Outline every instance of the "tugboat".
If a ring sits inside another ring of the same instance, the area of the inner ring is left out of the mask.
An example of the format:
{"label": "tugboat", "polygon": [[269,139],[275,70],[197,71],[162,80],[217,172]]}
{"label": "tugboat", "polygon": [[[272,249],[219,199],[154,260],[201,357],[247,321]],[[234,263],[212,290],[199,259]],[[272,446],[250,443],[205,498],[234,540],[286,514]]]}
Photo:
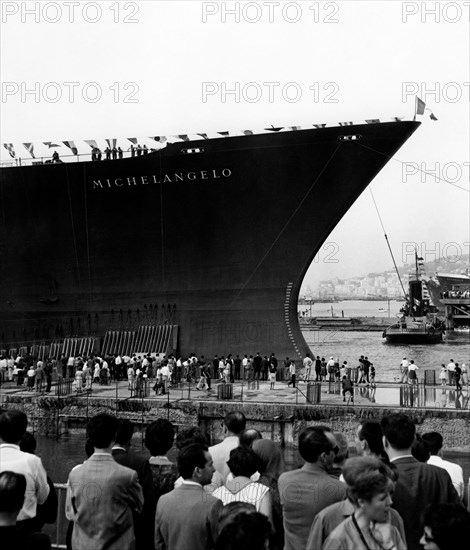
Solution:
{"label": "tugboat", "polygon": [[418,265],[421,260],[415,253],[416,263],[416,278],[409,281],[409,294],[405,296],[406,303],[400,310],[400,317],[398,322],[386,328],[382,335],[386,339],[388,343],[407,344],[432,344],[441,342],[445,331],[445,326],[443,321],[437,317],[437,308],[432,304],[424,282],[420,276]]}

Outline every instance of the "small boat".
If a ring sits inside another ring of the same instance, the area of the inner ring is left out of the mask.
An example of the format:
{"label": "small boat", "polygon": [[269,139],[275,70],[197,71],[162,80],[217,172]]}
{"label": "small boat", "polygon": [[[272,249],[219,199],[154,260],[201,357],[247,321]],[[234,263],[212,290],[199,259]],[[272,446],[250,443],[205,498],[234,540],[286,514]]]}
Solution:
{"label": "small boat", "polygon": [[445,326],[443,321],[437,317],[437,308],[431,304],[429,295],[423,281],[420,276],[418,268],[418,263],[421,259],[416,256],[416,279],[409,281],[409,294],[405,296],[406,304],[401,308],[398,321],[384,330],[382,337],[386,338],[388,343],[399,344],[432,344],[441,342],[445,333]]}

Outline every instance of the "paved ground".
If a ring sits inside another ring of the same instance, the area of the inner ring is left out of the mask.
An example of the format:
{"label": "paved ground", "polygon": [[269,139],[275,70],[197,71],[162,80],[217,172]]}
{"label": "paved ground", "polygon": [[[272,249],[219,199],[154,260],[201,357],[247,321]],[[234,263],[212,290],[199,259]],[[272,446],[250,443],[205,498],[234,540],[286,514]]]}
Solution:
{"label": "paved ground", "polygon": [[[469,409],[470,391],[467,385],[462,392],[455,391],[455,387],[429,386],[414,387],[395,383],[377,383],[374,388],[363,384],[355,386],[354,402],[343,402],[343,397],[336,385],[322,382],[319,392],[312,391],[311,403],[320,403],[325,405],[374,406],[398,407],[403,406],[435,408]],[[128,389],[127,380],[105,386],[94,384],[88,398],[103,398],[124,399],[133,397],[137,399],[150,398],[160,401],[187,399],[206,401],[219,401],[219,382],[212,381],[212,391],[196,390],[195,384],[185,384],[169,387],[169,394],[157,396],[152,389],[153,383],[150,383],[146,396],[136,395]],[[233,384],[232,393],[234,401],[274,403],[306,404],[308,392],[306,382],[297,382],[297,388],[288,387],[286,382],[275,382],[275,389],[270,389],[270,383],[262,381],[248,388],[247,382],[238,381]],[[49,395],[53,397],[57,395],[57,386],[54,382],[50,394],[34,392],[29,392],[26,388],[18,387],[12,381],[1,384],[0,395],[7,394],[30,396]],[[72,390],[68,390],[63,396],[77,394]],[[79,393],[85,398],[88,392]]]}

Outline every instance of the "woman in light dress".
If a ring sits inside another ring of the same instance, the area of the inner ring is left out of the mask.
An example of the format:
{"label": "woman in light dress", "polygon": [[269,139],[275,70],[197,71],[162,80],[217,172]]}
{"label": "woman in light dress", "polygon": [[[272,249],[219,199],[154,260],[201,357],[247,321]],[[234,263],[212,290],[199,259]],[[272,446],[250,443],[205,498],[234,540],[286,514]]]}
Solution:
{"label": "woman in light dress", "polygon": [[75,375],[75,388],[77,392],[77,393],[82,391],[83,387],[83,372],[82,367],[80,364],[77,368]]}
{"label": "woman in light dress", "polygon": [[250,478],[257,471],[258,463],[257,457],[251,448],[243,446],[239,446],[230,452],[230,458],[227,464],[234,477],[231,481],[227,479],[226,485],[218,488],[212,493],[214,497],[219,498],[225,504],[235,501],[247,502],[253,504],[258,512],[263,513],[272,522],[272,504],[270,490],[267,486],[257,482],[253,482]]}
{"label": "woman in light dress", "polygon": [[447,370],[445,365],[443,363],[441,366],[441,369],[438,377],[441,382],[442,387],[443,386],[446,386],[447,376]]}

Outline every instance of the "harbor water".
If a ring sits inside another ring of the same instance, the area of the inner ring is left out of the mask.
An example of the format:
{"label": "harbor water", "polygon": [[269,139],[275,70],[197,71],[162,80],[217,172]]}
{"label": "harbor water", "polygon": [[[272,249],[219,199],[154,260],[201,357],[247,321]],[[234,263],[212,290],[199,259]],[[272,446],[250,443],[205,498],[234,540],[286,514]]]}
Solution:
{"label": "harbor water", "polygon": [[[400,376],[400,363],[404,356],[409,360],[413,359],[419,368],[418,378],[424,377],[423,370],[432,369],[436,371],[436,380],[441,364],[447,365],[451,358],[461,366],[464,362],[469,368],[470,360],[470,332],[464,332],[448,331],[441,343],[424,345],[406,345],[388,344],[380,332],[352,332],[330,328],[319,330],[303,330],[303,335],[313,354],[328,359],[332,356],[339,359],[340,364],[346,359],[349,367],[358,367],[358,360],[361,355],[367,356],[376,368],[376,380],[384,382],[395,382]],[[331,312],[336,317],[341,317],[343,311],[345,317],[371,317],[388,318],[388,305],[390,305],[390,325],[394,322],[402,303],[395,301],[364,301],[356,300],[331,303],[316,303],[312,305],[312,316],[331,317]],[[308,308],[310,314],[310,305],[298,306],[301,311]]]}
{"label": "harbor water", "polygon": [[377,301],[359,300],[347,300],[336,302],[315,302],[314,299],[312,305],[308,304],[303,304],[298,306],[298,311],[302,316],[313,317],[343,317],[366,317],[387,318],[390,310],[391,323],[393,323],[400,309],[403,305],[404,301],[390,300]]}

